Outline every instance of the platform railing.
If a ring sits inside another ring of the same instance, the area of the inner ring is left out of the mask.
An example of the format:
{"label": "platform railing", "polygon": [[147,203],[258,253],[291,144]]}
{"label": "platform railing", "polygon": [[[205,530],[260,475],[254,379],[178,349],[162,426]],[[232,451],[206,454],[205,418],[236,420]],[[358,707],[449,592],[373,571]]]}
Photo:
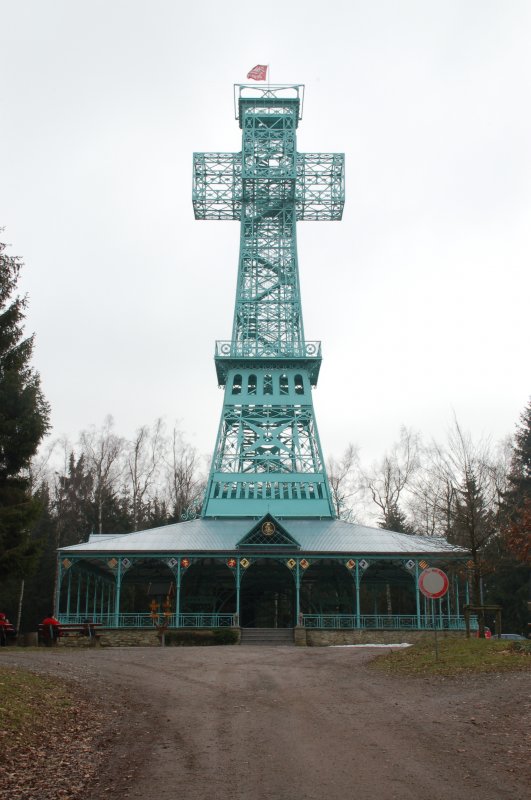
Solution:
{"label": "platform railing", "polygon": [[[154,628],[154,621],[149,613],[138,613],[104,614],[99,613],[95,614],[59,614],[58,619],[61,624],[81,624],[87,621],[109,628]],[[173,614],[168,618],[168,628],[178,628],[182,627],[197,628],[221,628],[234,626],[234,614],[208,613],[184,613],[179,615]],[[159,625],[164,620],[161,615],[156,621]]]}
{"label": "platform railing", "polygon": [[[389,615],[366,615],[332,614],[301,614],[300,623],[304,628],[323,629],[415,630],[433,630],[434,626],[438,630],[466,630],[464,617],[455,615],[436,615],[434,620],[431,615]],[[62,624],[81,624],[88,621],[110,628],[152,628],[154,623],[150,613],[122,613],[117,615],[113,614],[60,614],[58,618]],[[208,613],[182,613],[178,615],[172,614],[168,620],[168,628],[224,628],[237,626],[234,614]],[[475,631],[478,627],[477,617],[473,616],[471,620],[471,629]],[[162,616],[157,622],[162,622]]]}
{"label": "platform railing", "polygon": [[[302,626],[306,628],[335,629],[362,629],[385,630],[433,630],[434,626],[437,630],[465,630],[465,622],[464,617],[455,615],[438,615],[434,618],[430,615],[420,615],[420,619],[416,614],[410,615],[361,615],[333,614],[303,614],[301,618]],[[476,630],[478,626],[477,617],[471,619],[471,629]]]}

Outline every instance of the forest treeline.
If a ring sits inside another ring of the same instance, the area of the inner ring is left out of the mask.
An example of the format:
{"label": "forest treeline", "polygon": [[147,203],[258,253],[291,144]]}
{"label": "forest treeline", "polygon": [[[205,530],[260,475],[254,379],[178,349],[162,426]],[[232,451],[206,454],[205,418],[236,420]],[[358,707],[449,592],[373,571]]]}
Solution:
{"label": "forest treeline", "polygon": [[[355,445],[349,445],[341,458],[330,458],[327,467],[336,514],[343,519],[413,535],[442,537],[469,550],[476,597],[504,606],[504,625],[525,631],[530,553],[531,402],[522,416],[515,435],[496,447],[474,443],[455,421],[445,444],[425,444],[419,435],[403,429],[398,440],[381,459],[370,467],[363,466]],[[74,444],[64,439],[46,444],[31,461],[28,472],[32,497],[41,510],[28,535],[38,550],[37,561],[24,582],[22,624],[36,619],[51,607],[57,548],[85,541],[91,533],[125,533],[179,522],[200,515],[207,464],[176,426],[169,430],[160,419],[139,429],[131,440],[118,434],[109,416],[100,427],[83,430]],[[21,589],[21,579],[11,577],[0,592],[0,603],[15,616]]]}
{"label": "forest treeline", "polygon": [[[50,440],[50,409],[42,392],[39,373],[31,365],[34,337],[23,335],[27,299],[16,292],[22,261],[8,254],[0,242],[0,609],[29,631],[52,609],[57,548],[85,541],[91,533],[124,533],[182,521],[200,515],[206,465],[178,428],[167,429],[161,419],[139,428],[131,439],[118,434],[109,416],[100,427],[83,430],[75,443]],[[530,555],[531,503],[531,401],[518,422],[515,435],[496,447],[473,441],[456,419],[445,443],[425,443],[418,434],[404,429],[382,459],[369,467],[362,464],[356,447],[349,443],[341,457],[330,459],[327,466],[334,507],[338,518],[410,534],[442,537],[469,550],[474,600],[502,604],[505,626],[522,633],[526,629]]]}

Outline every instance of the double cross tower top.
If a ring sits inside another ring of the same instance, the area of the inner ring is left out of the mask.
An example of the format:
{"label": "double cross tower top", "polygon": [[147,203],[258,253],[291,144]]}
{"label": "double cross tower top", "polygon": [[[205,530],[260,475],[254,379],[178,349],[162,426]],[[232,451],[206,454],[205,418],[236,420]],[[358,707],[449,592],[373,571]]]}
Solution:
{"label": "double cross tower top", "polygon": [[242,132],[242,150],[238,153],[194,153],[194,179],[193,198],[195,217],[202,220],[239,220],[241,226],[239,263],[232,340],[216,342],[215,362],[219,384],[225,387],[224,404],[202,511],[204,517],[259,517],[268,513],[282,517],[334,517],[334,511],[314,414],[311,391],[317,382],[321,358],[320,342],[306,341],[304,336],[296,245],[296,222],[302,220],[341,220],[344,201],[344,156],[340,154],[301,154],[296,149],[296,132],[301,115],[304,86],[296,85],[274,86],[235,86],[236,112]]}

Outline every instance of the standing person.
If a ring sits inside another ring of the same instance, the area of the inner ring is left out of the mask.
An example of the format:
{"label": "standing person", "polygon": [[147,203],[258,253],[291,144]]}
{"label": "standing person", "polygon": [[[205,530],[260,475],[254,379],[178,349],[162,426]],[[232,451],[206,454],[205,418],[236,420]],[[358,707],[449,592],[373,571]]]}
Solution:
{"label": "standing person", "polygon": [[0,646],[7,646],[7,640],[8,632],[11,632],[12,627],[9,621],[4,613],[0,613]]}
{"label": "standing person", "polygon": [[46,617],[44,618],[41,624],[42,626],[42,635],[47,646],[51,646],[56,643],[61,634],[60,623],[54,616],[52,612]]}

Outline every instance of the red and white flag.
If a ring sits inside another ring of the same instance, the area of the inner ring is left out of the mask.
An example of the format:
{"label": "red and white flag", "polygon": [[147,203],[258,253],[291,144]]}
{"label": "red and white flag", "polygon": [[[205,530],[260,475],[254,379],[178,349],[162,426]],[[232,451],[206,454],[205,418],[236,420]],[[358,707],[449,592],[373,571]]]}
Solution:
{"label": "red and white flag", "polygon": [[253,69],[248,72],[247,78],[258,81],[262,81],[266,80],[268,67],[267,65],[256,65]]}

